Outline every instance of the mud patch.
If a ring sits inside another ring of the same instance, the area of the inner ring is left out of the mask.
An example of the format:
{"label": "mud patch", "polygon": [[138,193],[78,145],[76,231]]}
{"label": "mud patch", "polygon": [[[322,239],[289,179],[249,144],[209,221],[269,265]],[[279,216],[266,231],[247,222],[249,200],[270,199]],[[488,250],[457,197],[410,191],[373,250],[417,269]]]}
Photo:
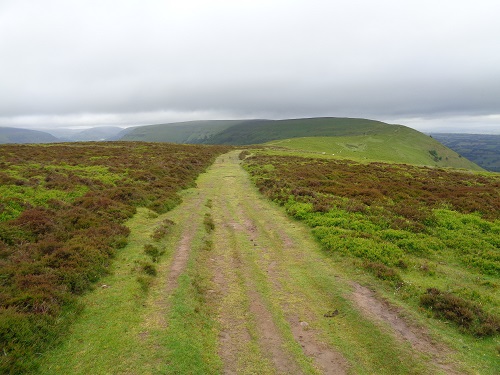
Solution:
{"label": "mud patch", "polygon": [[391,305],[386,301],[378,299],[373,291],[357,283],[354,282],[350,284],[354,289],[352,298],[363,314],[372,320],[388,324],[394,334],[399,340],[409,342],[414,349],[431,357],[432,364],[439,368],[448,374],[458,375],[462,373],[458,370],[446,360],[447,355],[450,354],[450,350],[443,345],[434,342],[424,329],[412,325],[403,319],[399,309]]}
{"label": "mud patch", "polygon": [[341,354],[331,350],[326,344],[322,343],[318,340],[314,331],[310,329],[308,324],[305,322],[301,322],[297,317],[293,317],[289,319],[291,326],[293,335],[295,339],[302,347],[305,354],[313,359],[316,366],[326,375],[340,375],[347,374],[348,363]]}

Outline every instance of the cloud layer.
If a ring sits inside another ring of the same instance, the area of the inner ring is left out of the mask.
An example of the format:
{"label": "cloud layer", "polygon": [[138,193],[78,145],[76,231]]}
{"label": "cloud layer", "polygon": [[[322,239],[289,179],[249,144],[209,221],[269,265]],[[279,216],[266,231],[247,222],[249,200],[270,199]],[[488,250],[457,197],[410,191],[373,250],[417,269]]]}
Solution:
{"label": "cloud layer", "polygon": [[384,120],[409,120],[417,128],[423,124],[456,121],[495,127],[500,113],[500,51],[498,47],[500,3],[496,0],[382,1],[223,0],[125,1],[4,0],[0,4],[0,126],[126,125],[208,118],[279,118],[309,116],[342,116],[367,117]]}

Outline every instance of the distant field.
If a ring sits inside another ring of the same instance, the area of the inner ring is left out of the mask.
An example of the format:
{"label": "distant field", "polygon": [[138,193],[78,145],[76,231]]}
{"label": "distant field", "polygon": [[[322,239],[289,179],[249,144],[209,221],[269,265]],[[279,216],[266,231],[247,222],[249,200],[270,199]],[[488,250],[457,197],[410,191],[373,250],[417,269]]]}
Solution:
{"label": "distant field", "polygon": [[500,172],[500,135],[476,134],[461,134],[439,133],[433,133],[431,136],[446,146],[455,151],[487,170],[491,171]]}

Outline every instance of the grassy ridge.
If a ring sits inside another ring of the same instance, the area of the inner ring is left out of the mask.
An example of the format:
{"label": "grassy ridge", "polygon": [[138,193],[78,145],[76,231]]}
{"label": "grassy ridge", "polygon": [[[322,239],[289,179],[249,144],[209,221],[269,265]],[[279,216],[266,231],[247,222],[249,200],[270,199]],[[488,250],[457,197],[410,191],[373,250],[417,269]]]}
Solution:
{"label": "grassy ridge", "polygon": [[136,143],[61,144],[42,146],[0,146],[0,177],[2,193],[0,200],[0,324],[0,373],[24,373],[32,368],[34,354],[42,352],[65,332],[79,306],[76,296],[88,290],[98,278],[107,273],[115,251],[126,244],[129,230],[122,223],[134,214],[137,206],[146,206],[157,212],[166,212],[181,201],[176,191],[193,185],[195,177],[210,164],[217,155],[225,151],[225,147],[189,146]]}
{"label": "grassy ridge", "polygon": [[362,134],[373,134],[384,132],[389,125],[382,122],[372,120],[348,118],[310,118],[306,119],[274,120],[228,120],[198,121],[144,126],[135,128],[123,136],[121,140],[185,143],[221,144],[245,145],[263,143],[273,140],[309,136],[342,136]]}
{"label": "grassy ridge", "polygon": [[361,161],[380,161],[392,163],[399,163],[443,167],[460,168],[474,170],[481,170],[480,167],[429,137],[412,129],[404,127],[394,127],[392,130],[381,134],[354,136],[330,137],[318,137],[296,138],[269,142],[268,145],[282,149],[289,152],[303,154],[308,151],[311,156],[317,156],[336,159],[347,159]]}
{"label": "grassy ridge", "polygon": [[399,125],[391,125],[378,121],[353,118],[307,118],[303,119],[273,120],[198,121],[138,127],[127,133],[122,139],[161,142],[245,145],[266,143],[278,147],[315,153],[323,153],[337,157],[359,160],[382,161],[480,170],[481,168],[441,144],[432,138],[410,128]]}
{"label": "grassy ridge", "polygon": [[265,143],[273,140],[310,136],[320,137],[331,136],[343,136],[365,134],[376,134],[387,131],[391,126],[385,123],[378,121],[364,119],[348,118],[307,118],[303,119],[275,120],[268,120],[256,121],[252,123],[243,123],[237,124],[217,134],[208,141],[214,144],[225,144],[244,145]]}

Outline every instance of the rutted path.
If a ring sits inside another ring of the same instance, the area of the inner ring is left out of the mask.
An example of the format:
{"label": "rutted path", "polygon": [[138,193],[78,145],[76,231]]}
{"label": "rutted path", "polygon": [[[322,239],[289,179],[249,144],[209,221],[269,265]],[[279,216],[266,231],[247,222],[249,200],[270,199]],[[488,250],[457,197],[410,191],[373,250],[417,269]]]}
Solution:
{"label": "rutted path", "polygon": [[[440,348],[433,345],[430,352],[408,337],[395,334],[380,326],[378,317],[390,310],[385,304],[375,304],[376,312],[361,301],[353,301],[353,286],[339,275],[339,269],[320,250],[307,229],[286,217],[285,213],[259,194],[239,164],[239,152],[235,151],[220,157],[197,181],[197,188],[185,191],[182,204],[170,212],[150,221],[153,226],[167,218],[177,223],[166,244],[169,251],[158,267],[158,275],[147,296],[141,298],[129,277],[131,259],[124,255],[116,260],[121,279],[110,279],[111,288],[131,284],[107,302],[117,312],[134,306],[131,322],[106,320],[106,314],[98,315],[103,328],[103,337],[95,336],[84,323],[74,326],[76,334],[48,361],[43,373],[146,374],[192,373],[261,374],[406,374],[455,373],[447,363],[447,355],[435,352]],[[138,252],[151,231],[142,223],[137,232],[132,230],[130,251]],[[106,346],[106,335],[121,335],[120,348]],[[214,231],[205,228],[207,215],[213,220]],[[91,362],[100,347],[98,370]],[[108,290],[99,290],[98,296],[104,302],[108,296]],[[355,288],[354,298],[365,295],[365,289]],[[91,305],[85,314],[95,314]],[[392,310],[388,316],[395,319],[397,313]],[[371,306],[376,296],[369,294]],[[116,326],[113,331],[107,330],[107,326]],[[141,220],[148,220],[145,212]]]}

